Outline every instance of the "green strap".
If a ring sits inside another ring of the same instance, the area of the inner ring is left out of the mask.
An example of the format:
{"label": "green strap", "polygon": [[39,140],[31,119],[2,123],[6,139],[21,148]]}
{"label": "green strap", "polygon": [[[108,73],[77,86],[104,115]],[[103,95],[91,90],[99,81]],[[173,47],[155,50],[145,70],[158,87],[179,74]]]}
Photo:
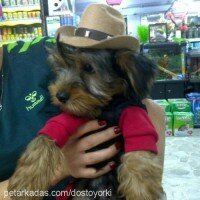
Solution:
{"label": "green strap", "polygon": [[50,38],[46,40],[46,42],[55,43],[56,43],[56,39],[54,38]]}
{"label": "green strap", "polygon": [[32,41],[28,41],[27,43],[26,41],[20,50],[19,53],[21,53],[26,52],[31,44]]}
{"label": "green strap", "polygon": [[13,48],[14,49],[18,44],[17,42],[16,42],[12,42],[14,43],[11,43],[7,45],[7,50],[9,54]]}
{"label": "green strap", "polygon": [[34,39],[31,44],[32,45],[40,42],[44,37],[38,37]]}
{"label": "green strap", "polygon": [[[31,46],[38,43],[43,39],[45,38],[43,37],[38,37],[36,38],[32,41],[33,40],[24,42],[23,46],[21,47],[18,53],[22,53],[27,51],[29,48]],[[13,42],[15,43],[10,43],[7,47],[7,51],[10,53],[18,44],[17,42]],[[45,41],[51,43],[56,43],[56,39],[54,38],[50,38]]]}
{"label": "green strap", "polygon": [[24,43],[24,44],[20,50],[19,53],[22,53],[27,51],[30,46],[38,43],[44,38],[42,37],[38,37],[36,38],[32,41],[28,41]]}

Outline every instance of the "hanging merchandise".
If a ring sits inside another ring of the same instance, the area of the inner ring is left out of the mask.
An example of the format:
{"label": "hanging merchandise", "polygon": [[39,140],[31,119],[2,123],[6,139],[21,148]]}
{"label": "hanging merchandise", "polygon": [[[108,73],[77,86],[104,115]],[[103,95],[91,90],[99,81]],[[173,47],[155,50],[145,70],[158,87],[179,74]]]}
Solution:
{"label": "hanging merchandise", "polygon": [[[48,14],[49,15],[45,16],[46,22],[46,32],[48,36],[54,36],[57,28],[61,26],[73,25],[75,24],[74,9],[75,4],[75,0],[48,0]],[[58,17],[59,19],[59,26],[58,23]]]}
{"label": "hanging merchandise", "polygon": [[112,6],[116,5],[120,5],[122,2],[122,0],[106,0],[106,2],[107,4]]}
{"label": "hanging merchandise", "polygon": [[50,36],[54,36],[56,32],[56,31],[60,26],[60,17],[58,16],[50,16],[46,17],[47,35]]}
{"label": "hanging merchandise", "polygon": [[74,0],[48,0],[49,16],[62,15],[66,15],[68,14],[73,15],[74,9]]}
{"label": "hanging merchandise", "polygon": [[179,13],[177,14],[176,12],[176,14],[170,11],[166,13],[166,18],[170,20],[171,20],[171,21],[174,25],[175,26],[175,30],[179,30],[181,31],[181,35],[184,39],[186,37],[186,33],[188,30],[188,26],[185,24],[186,16],[187,13],[183,12],[185,13]]}

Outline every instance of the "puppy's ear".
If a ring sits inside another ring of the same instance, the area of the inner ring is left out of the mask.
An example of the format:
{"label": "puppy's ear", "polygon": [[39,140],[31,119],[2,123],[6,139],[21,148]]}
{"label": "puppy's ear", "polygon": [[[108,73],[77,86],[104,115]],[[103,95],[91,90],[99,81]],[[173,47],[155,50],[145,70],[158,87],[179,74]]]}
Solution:
{"label": "puppy's ear", "polygon": [[73,52],[76,50],[74,47],[70,46],[59,41],[60,36],[58,33],[56,40],[56,44],[54,48],[49,50],[49,55],[48,60],[51,65],[54,72],[56,73],[63,69],[64,68],[71,66],[73,64],[72,57]]}
{"label": "puppy's ear", "polygon": [[123,51],[118,51],[116,54],[116,62],[118,66],[119,67],[120,67],[122,72],[128,80],[129,85],[131,85],[134,90],[139,97],[144,98],[148,96],[150,92],[152,86],[155,79],[156,74],[157,70],[157,66],[149,59],[143,55],[129,50],[121,50]]}

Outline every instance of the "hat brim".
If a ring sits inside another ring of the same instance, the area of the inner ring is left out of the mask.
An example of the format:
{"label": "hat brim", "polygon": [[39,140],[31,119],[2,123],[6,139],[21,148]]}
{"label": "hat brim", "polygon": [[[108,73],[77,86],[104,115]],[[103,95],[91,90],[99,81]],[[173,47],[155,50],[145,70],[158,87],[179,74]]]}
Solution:
{"label": "hat brim", "polygon": [[68,36],[73,35],[74,35],[76,28],[75,26],[62,26],[58,28],[55,34],[55,38],[56,37],[59,35],[70,35]]}
{"label": "hat brim", "polygon": [[[65,30],[65,31],[60,32],[59,37],[59,41],[66,44],[79,48],[85,48],[104,49],[129,49],[137,51],[139,50],[140,45],[137,39],[131,36],[121,35],[109,38],[104,40],[99,40],[101,41],[91,39],[87,37],[74,36],[75,32],[76,31],[67,31],[68,27],[66,25]],[[72,29],[72,27],[69,28]]]}

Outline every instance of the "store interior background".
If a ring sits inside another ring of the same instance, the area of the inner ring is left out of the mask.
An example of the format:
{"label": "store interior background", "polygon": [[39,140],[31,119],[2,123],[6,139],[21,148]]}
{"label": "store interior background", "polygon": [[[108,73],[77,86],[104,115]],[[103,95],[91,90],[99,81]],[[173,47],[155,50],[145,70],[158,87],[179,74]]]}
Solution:
{"label": "store interior background", "polygon": [[45,35],[54,36],[56,29],[63,25],[77,25],[84,9],[91,3],[100,3],[109,4],[117,9],[123,14],[127,24],[127,34],[138,38],[141,44],[141,52],[154,60],[160,68],[151,94],[151,98],[161,105],[166,112],[166,144],[165,163],[163,184],[169,200],[200,200],[200,191],[199,187],[200,183],[200,124],[200,0],[124,0],[120,1],[116,0],[62,0],[58,1],[54,0],[0,0],[3,7],[0,11],[0,45],[11,43],[17,40],[30,40],[37,36],[43,36]]}
{"label": "store interior background", "polygon": [[[158,64],[159,70],[151,95],[151,97],[164,107],[166,114],[166,118],[170,121],[166,126],[166,135],[171,136],[173,135],[178,136],[189,135],[200,132],[199,129],[191,130],[194,128],[200,128],[200,1],[196,0],[124,0],[120,1],[90,0],[75,0],[75,12],[79,17],[89,3],[105,3],[110,4],[120,11],[123,14],[127,24],[127,34],[138,38],[141,44],[141,52],[153,59]],[[180,119],[186,117],[188,122],[185,122],[181,125]],[[188,106],[186,100],[184,106],[183,106],[185,98],[189,101]],[[181,115],[180,111],[186,113],[186,115]],[[178,102],[174,100],[178,98]],[[194,118],[194,126],[193,123],[193,116]]]}

